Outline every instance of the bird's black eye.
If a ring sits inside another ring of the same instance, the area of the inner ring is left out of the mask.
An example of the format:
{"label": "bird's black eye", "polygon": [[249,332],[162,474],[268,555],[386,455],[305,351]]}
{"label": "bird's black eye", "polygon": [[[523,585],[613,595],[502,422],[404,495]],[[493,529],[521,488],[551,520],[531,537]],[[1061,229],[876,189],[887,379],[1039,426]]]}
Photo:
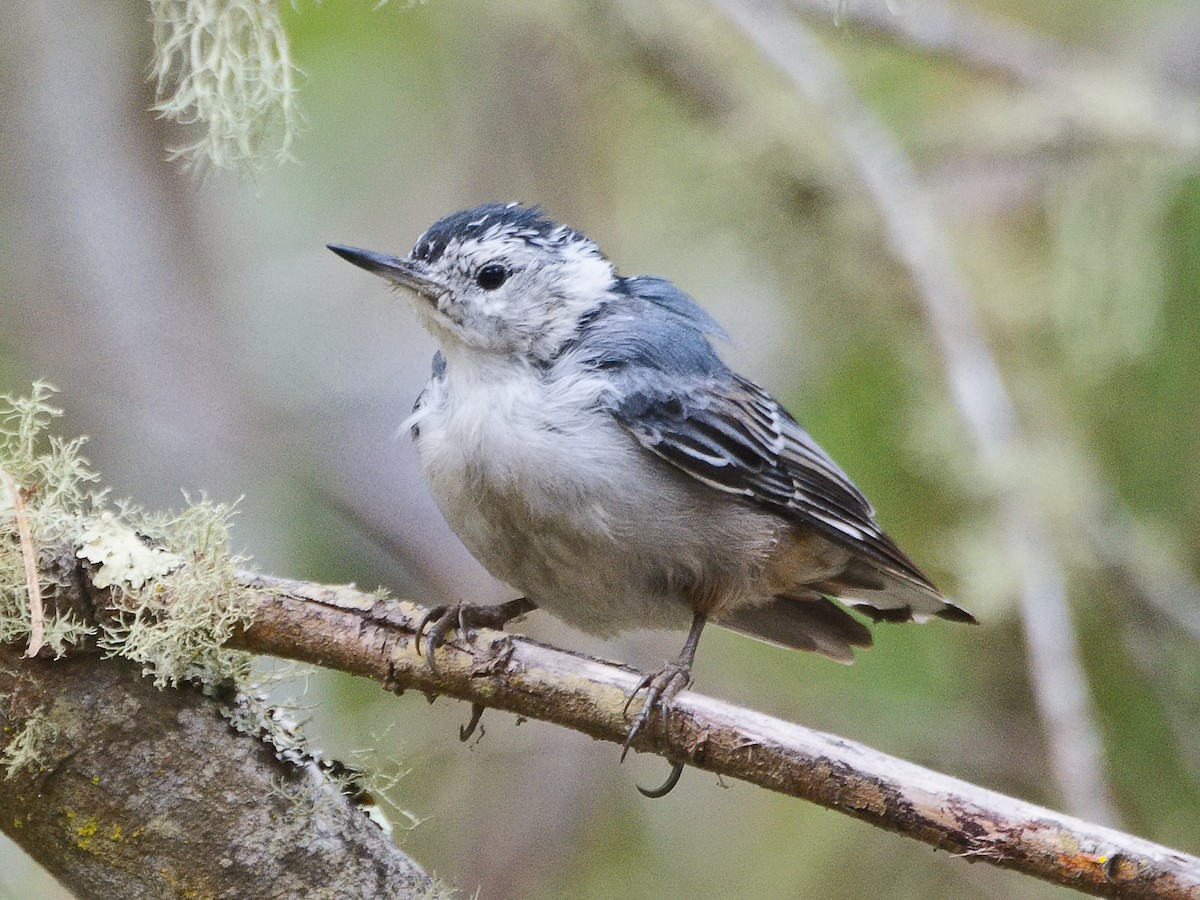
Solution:
{"label": "bird's black eye", "polygon": [[488,291],[497,290],[508,278],[510,273],[507,267],[499,263],[490,263],[483,266],[476,275],[476,282],[483,289]]}

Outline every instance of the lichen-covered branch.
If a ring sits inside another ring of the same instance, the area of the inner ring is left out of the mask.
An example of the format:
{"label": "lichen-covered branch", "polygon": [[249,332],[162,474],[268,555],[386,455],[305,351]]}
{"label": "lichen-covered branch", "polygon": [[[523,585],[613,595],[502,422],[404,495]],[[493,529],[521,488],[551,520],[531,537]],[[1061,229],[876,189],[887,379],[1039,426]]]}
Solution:
{"label": "lichen-covered branch", "polygon": [[[266,723],[274,717],[240,713],[249,689],[241,650],[310,662],[375,679],[394,692],[415,689],[553,722],[602,739],[622,743],[628,732],[627,700],[641,673],[494,630],[441,647],[436,670],[417,651],[416,630],[425,610],[345,587],[322,586],[238,572],[227,548],[227,511],[203,501],[174,516],[150,516],[127,506],[109,510],[102,494],[85,492],[93,477],[72,442],[38,440],[54,413],[42,388],[32,398],[0,406],[0,466],[29,497],[27,541],[14,534],[12,490],[0,497],[0,734],[8,738],[0,750],[0,827],[81,896],[308,896],[316,884],[338,896],[404,896],[427,890],[429,883],[311,758]],[[641,732],[633,747],[821,804],[948,851],[1103,896],[1200,897],[1200,859],[982,789],[849,742],[684,691]],[[37,553],[40,590],[46,602],[46,645],[37,659],[21,658],[31,627],[22,545]]]}
{"label": "lichen-covered branch", "polygon": [[228,546],[228,508],[201,500],[174,514],[150,515],[126,503],[110,503],[80,452],[81,440],[65,441],[46,432],[57,414],[49,385],[36,384],[29,398],[0,397],[0,828],[81,898],[296,896],[425,897],[436,893],[429,879],[393,843],[357,774],[306,749],[300,728],[281,710],[268,706],[249,676],[249,657],[222,645],[255,611],[257,598],[241,588]]}
{"label": "lichen-covered branch", "polygon": [[[990,791],[844,740],[685,691],[676,697],[665,723],[657,715],[635,743],[637,749],[821,804],[974,861],[984,861],[1099,896],[1163,898],[1200,897],[1200,859]],[[621,665],[563,651],[508,633],[481,630],[472,641],[455,640],[437,650],[437,674],[417,652],[413,630],[425,611],[410,603],[390,601],[346,587],[318,585],[243,574],[242,583],[260,596],[252,622],[233,639],[242,649],[310,662],[375,679],[392,691],[420,690],[563,725],[605,741],[623,742],[629,724],[622,708],[640,673]]]}
{"label": "lichen-covered branch", "polygon": [[21,645],[0,645],[0,748],[6,751],[0,771],[0,828],[79,898],[355,896],[388,898],[431,896],[431,881],[347,795],[340,784],[317,765],[280,761],[269,744],[233,729],[217,701],[188,686],[159,691],[132,662],[86,653],[55,660],[21,658]]}

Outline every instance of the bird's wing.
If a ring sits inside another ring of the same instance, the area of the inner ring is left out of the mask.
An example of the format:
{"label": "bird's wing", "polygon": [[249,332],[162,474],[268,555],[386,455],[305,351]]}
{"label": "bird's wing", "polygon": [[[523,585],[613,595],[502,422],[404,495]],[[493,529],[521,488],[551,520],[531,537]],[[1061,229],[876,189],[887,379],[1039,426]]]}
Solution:
{"label": "bird's wing", "polygon": [[642,446],[689,475],[721,491],[741,496],[788,519],[812,528],[859,555],[867,557],[883,571],[938,594],[930,582],[874,521],[874,508],[840,468],[771,395],[756,384],[733,373],[663,392],[632,391],[617,403],[612,413]]}

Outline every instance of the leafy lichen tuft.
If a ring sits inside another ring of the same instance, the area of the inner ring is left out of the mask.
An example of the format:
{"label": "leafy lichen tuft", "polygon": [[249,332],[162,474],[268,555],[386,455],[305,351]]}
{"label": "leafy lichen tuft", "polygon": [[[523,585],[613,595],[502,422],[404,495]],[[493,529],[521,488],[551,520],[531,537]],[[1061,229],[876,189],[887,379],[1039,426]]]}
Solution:
{"label": "leafy lichen tuft", "polygon": [[[55,390],[50,384],[38,382],[28,397],[0,396],[0,470],[9,477],[0,479],[0,643],[16,641],[28,636],[31,629],[29,595],[16,518],[16,505],[8,479],[22,494],[24,510],[36,553],[74,541],[87,517],[104,504],[104,492],[96,488],[97,477],[81,454],[84,438],[65,440],[47,433],[49,425],[62,412],[49,402]],[[45,641],[60,656],[66,646],[76,642],[92,630],[74,616],[50,614],[45,621]],[[67,572],[56,576],[54,566],[39,565],[43,595],[68,585],[55,583],[55,577],[68,578]]]}
{"label": "leafy lichen tuft", "polygon": [[32,713],[0,753],[0,765],[4,766],[6,778],[11,778],[16,774],[24,770],[35,770],[42,766],[47,756],[47,749],[57,741],[59,736],[59,728],[44,708],[39,708]]}
{"label": "leafy lichen tuft", "polygon": [[[236,558],[229,553],[229,522],[233,507],[201,498],[177,513],[149,514],[127,503],[110,504],[81,452],[83,438],[67,441],[48,433],[49,425],[62,413],[49,402],[55,388],[38,382],[29,397],[0,397],[0,466],[21,493],[35,553],[41,557],[67,545],[92,566],[92,585],[108,591],[113,614],[102,623],[97,640],[106,652],[136,661],[162,685],[186,679],[217,680],[246,675],[247,659],[223,648],[236,626],[248,620],[253,601],[236,583]],[[0,495],[0,641],[17,641],[31,632],[27,584],[10,487]],[[46,641],[60,656],[67,646],[95,630],[76,619],[50,613],[46,622]],[[71,578],[55,566],[38,564],[43,595],[69,585],[53,583],[54,577]]]}
{"label": "leafy lichen tuft", "polygon": [[[122,575],[107,586],[111,596],[109,607],[117,614],[102,624],[97,643],[108,653],[135,661],[161,686],[192,679],[207,683],[248,677],[248,656],[224,647],[238,626],[250,621],[254,598],[237,584],[236,567],[240,560],[229,553],[229,530],[233,507],[201,498],[176,513],[150,514],[124,503],[108,524],[104,545],[115,557],[103,560],[101,571],[113,564]],[[128,548],[132,540],[143,544],[149,550],[140,563],[132,563]],[[79,551],[81,556],[98,548],[92,543]],[[127,534],[120,536],[117,528],[124,528]]]}

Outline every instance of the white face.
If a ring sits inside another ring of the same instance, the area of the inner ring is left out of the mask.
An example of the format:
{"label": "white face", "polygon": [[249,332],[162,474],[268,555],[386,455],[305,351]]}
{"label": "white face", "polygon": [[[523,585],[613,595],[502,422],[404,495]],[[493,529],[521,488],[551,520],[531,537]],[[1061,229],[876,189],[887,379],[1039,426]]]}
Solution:
{"label": "white face", "polygon": [[575,332],[579,318],[603,299],[616,277],[613,267],[592,241],[560,225],[533,231],[500,217],[492,224],[485,216],[470,223],[481,227],[437,232],[442,223],[433,227],[417,244],[410,259],[393,261],[404,270],[398,278],[379,268],[374,271],[415,292],[414,301],[428,327],[451,354],[460,349],[498,355],[518,354],[534,360],[548,360],[555,350]]}

